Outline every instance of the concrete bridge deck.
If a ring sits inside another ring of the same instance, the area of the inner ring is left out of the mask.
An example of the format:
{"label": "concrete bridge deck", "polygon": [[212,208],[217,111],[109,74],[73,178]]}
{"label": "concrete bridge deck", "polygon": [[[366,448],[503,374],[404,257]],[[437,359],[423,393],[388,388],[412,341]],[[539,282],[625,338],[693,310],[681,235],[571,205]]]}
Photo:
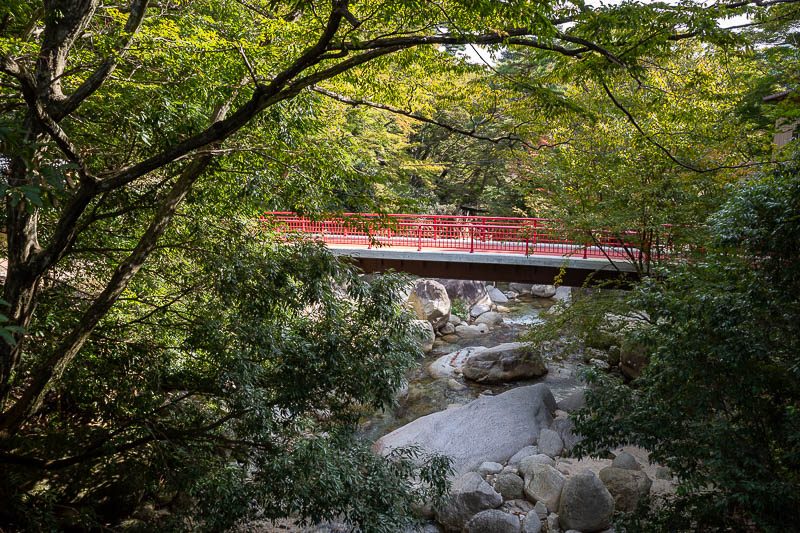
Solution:
{"label": "concrete bridge deck", "polygon": [[514,281],[524,283],[551,284],[560,273],[561,284],[568,286],[582,286],[587,279],[595,281],[620,280],[634,280],[639,278],[635,269],[630,263],[622,261],[610,261],[604,258],[588,258],[557,255],[532,255],[484,252],[470,252],[428,249],[419,251],[412,247],[375,247],[329,244],[328,248],[336,255],[348,257],[354,264],[366,272],[384,272],[390,269],[426,277],[503,281]]}

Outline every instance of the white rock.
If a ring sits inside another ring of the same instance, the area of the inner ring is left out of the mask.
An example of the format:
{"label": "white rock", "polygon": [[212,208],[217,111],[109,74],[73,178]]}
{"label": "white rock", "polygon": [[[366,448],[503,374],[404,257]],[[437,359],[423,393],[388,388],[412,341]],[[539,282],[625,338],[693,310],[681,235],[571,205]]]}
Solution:
{"label": "white rock", "polygon": [[492,301],[496,304],[503,304],[508,302],[508,299],[500,290],[493,286],[487,287],[487,291]]}
{"label": "white rock", "polygon": [[461,324],[458,326],[456,326],[456,334],[460,337],[464,339],[474,338],[483,335],[487,334],[489,332],[489,328],[486,324],[482,324],[470,325]]}

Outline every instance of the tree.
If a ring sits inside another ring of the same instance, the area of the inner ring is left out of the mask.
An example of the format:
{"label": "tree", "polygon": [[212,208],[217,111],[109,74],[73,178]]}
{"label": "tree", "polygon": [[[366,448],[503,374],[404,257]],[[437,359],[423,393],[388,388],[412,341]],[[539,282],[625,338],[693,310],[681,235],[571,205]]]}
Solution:
{"label": "tree", "polygon": [[577,413],[576,428],[588,438],[578,447],[578,454],[597,453],[606,448],[631,443],[648,449],[651,459],[667,465],[680,480],[675,498],[622,519],[621,531],[754,531],[775,532],[796,530],[800,507],[800,360],[798,356],[798,283],[800,277],[796,234],[800,217],[800,169],[796,155],[793,161],[754,181],[732,188],[729,199],[713,218],[714,248],[699,261],[670,267],[664,283],[646,282],[626,302],[647,317],[630,335],[650,352],[650,364],[630,388],[611,378],[593,374],[586,409]]}
{"label": "tree", "polygon": [[[639,58],[667,53],[675,39],[726,40],[713,19],[721,14],[771,10],[770,2],[747,2],[701,9],[686,1],[677,8],[658,4],[591,10],[552,2],[441,2],[255,1],[153,2],[134,0],[122,6],[97,0],[47,0],[41,5],[16,1],[0,3],[0,82],[7,274],[3,286],[7,339],[0,343],[0,460],[4,466],[4,521],[44,528],[56,514],[82,511],[82,521],[106,523],[165,486],[199,496],[200,526],[221,528],[261,508],[269,516],[325,517],[339,512],[363,528],[386,529],[412,504],[409,461],[381,462],[361,452],[362,464],[353,463],[348,433],[357,406],[386,404],[413,352],[407,318],[393,303],[393,282],[366,286],[313,245],[277,246],[285,239],[249,224],[268,206],[311,211],[333,207],[344,186],[355,192],[367,178],[350,165],[346,148],[324,135],[326,96],[312,89],[344,92],[349,98],[378,98],[394,108],[418,104],[406,90],[425,82],[412,75],[461,67],[457,59],[437,47],[467,43],[538,48],[581,61],[588,73],[632,67]],[[423,471],[423,498],[442,491],[435,479],[443,464],[434,461]],[[378,498],[379,486],[357,483],[375,471],[395,489]],[[348,205],[370,200],[359,193],[345,198]],[[310,485],[289,486],[293,475]],[[625,66],[616,56],[628,48]],[[122,502],[111,494],[131,495]]]}

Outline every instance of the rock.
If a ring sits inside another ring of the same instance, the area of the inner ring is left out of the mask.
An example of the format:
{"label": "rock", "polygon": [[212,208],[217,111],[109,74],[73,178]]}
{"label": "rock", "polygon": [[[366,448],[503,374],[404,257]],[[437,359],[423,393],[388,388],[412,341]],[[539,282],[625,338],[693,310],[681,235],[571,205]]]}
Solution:
{"label": "rock", "polygon": [[515,466],[519,465],[522,460],[526,457],[533,455],[535,455],[539,453],[538,447],[534,445],[530,445],[523,448],[513,455],[508,461],[508,466]]}
{"label": "rock", "polygon": [[564,446],[563,441],[557,432],[547,428],[543,428],[541,431],[537,442],[540,452],[548,456],[553,457],[561,455]]}
{"label": "rock", "polygon": [[623,374],[632,379],[638,378],[641,374],[642,370],[646,367],[649,362],[649,352],[644,344],[627,341],[622,344],[620,351],[620,369]]}
{"label": "rock", "polygon": [[558,402],[558,408],[569,413],[585,407],[585,389],[578,389],[565,398]]}
{"label": "rock", "polygon": [[490,305],[486,304],[475,304],[470,310],[470,315],[473,317],[478,317],[483,314],[490,311],[491,309]]}
{"label": "rock", "polygon": [[519,294],[530,294],[533,285],[531,284],[511,282],[509,285],[509,290],[515,292]]}
{"label": "rock", "polygon": [[532,285],[530,291],[532,295],[537,297],[544,298],[550,298],[556,295],[556,288],[552,285]]}
{"label": "rock", "polygon": [[443,285],[448,295],[451,300],[462,300],[470,306],[480,303],[485,304],[490,304],[491,300],[487,292],[484,282],[480,281],[450,279],[437,279],[437,281]]}
{"label": "rock", "polygon": [[476,469],[485,461],[503,463],[524,446],[534,441],[542,428],[549,426],[552,421],[551,413],[555,410],[555,402],[549,389],[543,383],[513,389],[496,396],[482,396],[466,405],[424,416],[386,435],[377,441],[374,447],[376,452],[384,454],[395,448],[416,444],[425,452],[449,455],[452,459],[454,472],[458,475]]}
{"label": "rock", "polygon": [[504,295],[508,298],[511,299],[516,299],[519,295],[519,293],[515,291],[511,290],[506,290],[508,291],[504,291]]}
{"label": "rock", "polygon": [[585,533],[591,533],[601,531],[609,527],[614,510],[614,499],[598,476],[591,471],[585,470],[569,476],[564,484],[558,509],[559,520],[562,528],[569,529],[576,529]]}
{"label": "rock", "polygon": [[548,533],[560,533],[560,528],[559,519],[558,514],[552,513],[548,515],[546,520]]}
{"label": "rock", "polygon": [[527,514],[522,523],[522,533],[540,533],[542,529],[542,521],[536,513],[531,512]]}
{"label": "rock", "polygon": [[496,509],[492,510],[483,511],[475,515],[466,525],[463,530],[464,533],[520,533],[521,528],[519,519],[513,515]]}
{"label": "rock", "polygon": [[421,279],[416,281],[407,300],[413,308],[419,319],[426,320],[435,328],[443,327],[447,322],[450,314],[450,299],[444,286],[435,280],[425,279]]}
{"label": "rock", "polygon": [[456,334],[461,338],[467,339],[476,337],[487,334],[489,332],[489,328],[486,324],[470,325],[460,324],[462,325],[456,326]]}
{"label": "rock", "polygon": [[503,466],[499,463],[493,462],[483,462],[479,467],[477,471],[480,475],[485,476],[489,474],[497,474],[503,471]]}
{"label": "rock", "polygon": [[448,322],[452,324],[454,326],[456,326],[462,323],[462,321],[458,316],[454,315],[451,312],[450,318],[449,316]]}
{"label": "rock", "polygon": [[541,376],[547,373],[547,369],[540,355],[530,353],[525,343],[505,343],[470,355],[464,362],[463,371],[464,376],[471,380],[483,383],[498,383]]}
{"label": "rock", "polygon": [[436,339],[433,327],[427,320],[414,320],[412,321],[415,334],[415,338],[422,351],[427,353],[431,350]]}
{"label": "rock", "polygon": [[635,509],[639,500],[645,498],[649,495],[652,481],[644,472],[637,470],[620,468],[612,466],[600,470],[599,477],[614,499],[615,505],[615,509],[626,512],[631,512]]}
{"label": "rock", "polygon": [[544,454],[535,454],[523,458],[519,464],[518,471],[526,480],[533,475],[533,466],[537,464],[545,464],[551,466],[555,466],[555,461],[550,457]]}
{"label": "rock", "polygon": [[532,501],[544,503],[550,511],[558,508],[561,496],[562,489],[567,478],[553,467],[546,464],[533,464],[530,470],[530,476],[526,475],[524,489],[525,495]]}
{"label": "rock", "polygon": [[548,512],[547,506],[542,502],[536,502],[533,509],[534,513],[542,520],[546,519]]}
{"label": "rock", "polygon": [[450,334],[442,337],[442,340],[449,343],[453,343],[458,342],[459,338],[459,336],[454,334]]}
{"label": "rock", "polygon": [[504,304],[508,302],[508,298],[498,289],[490,285],[487,289],[488,294],[491,300],[496,304]]}
{"label": "rock", "polygon": [[524,499],[513,499],[511,500],[505,501],[501,507],[502,510],[509,513],[517,515],[529,513],[533,510],[534,506],[533,504]]}
{"label": "rock", "polygon": [[641,468],[635,457],[631,454],[627,452],[622,451],[615,457],[613,461],[611,466],[617,468],[631,470],[640,470]]}
{"label": "rock", "polygon": [[451,378],[462,372],[465,361],[471,355],[487,349],[483,347],[469,347],[464,349],[441,356],[428,366],[427,371],[430,376],[436,379],[444,379]]}
{"label": "rock", "polygon": [[482,511],[499,507],[502,503],[502,498],[477,472],[468,472],[456,480],[453,484],[448,502],[438,514],[437,519],[448,530],[460,531],[473,516]]}
{"label": "rock", "polygon": [[606,371],[610,370],[610,364],[603,360],[594,358],[589,361],[591,365],[601,370]]}
{"label": "rock", "polygon": [[439,333],[443,336],[453,334],[455,331],[455,326],[450,322],[449,322],[440,328]]}
{"label": "rock", "polygon": [[501,305],[497,305],[496,310],[500,313],[510,313],[510,309],[508,307]]}
{"label": "rock", "polygon": [[448,389],[457,392],[463,391],[463,390],[467,389],[467,386],[461,383],[453,378],[451,378],[447,381],[447,385]]}
{"label": "rock", "polygon": [[551,429],[557,433],[563,442],[565,452],[571,451],[574,446],[582,440],[582,437],[575,432],[575,427],[574,422],[566,418],[557,418],[551,426]]}
{"label": "rock", "polygon": [[674,478],[672,472],[668,467],[661,466],[656,469],[655,474],[656,479],[661,480],[666,480],[670,481]]}
{"label": "rock", "polygon": [[495,476],[493,487],[499,493],[500,493],[504,500],[508,500],[519,499],[523,497],[523,489],[524,483],[520,475],[510,474],[499,474]]}
{"label": "rock", "polygon": [[499,325],[503,323],[503,319],[501,315],[496,312],[490,311],[482,314],[475,320],[475,324],[485,324],[490,327]]}

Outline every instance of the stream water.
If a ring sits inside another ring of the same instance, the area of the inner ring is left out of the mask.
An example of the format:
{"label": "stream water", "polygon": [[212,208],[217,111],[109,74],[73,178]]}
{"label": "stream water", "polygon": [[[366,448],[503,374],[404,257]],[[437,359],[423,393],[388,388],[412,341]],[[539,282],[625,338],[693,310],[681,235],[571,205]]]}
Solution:
{"label": "stream water", "polygon": [[555,304],[556,298],[565,297],[567,293],[560,291],[555,298],[542,298],[522,297],[505,304],[511,312],[504,314],[504,324],[493,329],[487,334],[473,339],[461,339],[455,343],[443,343],[439,340],[431,351],[408,372],[408,394],[402,397],[393,408],[371,414],[362,419],[359,434],[366,439],[375,440],[395,429],[425,415],[468,403],[482,394],[497,394],[516,387],[538,383],[546,383],[553,393],[557,401],[565,397],[581,386],[579,371],[584,364],[579,358],[555,361],[547,359],[548,373],[540,378],[495,385],[482,385],[458,376],[452,379],[433,379],[426,370],[428,365],[443,355],[472,346],[490,347],[509,342],[515,342],[531,328],[537,327],[540,312]]}

